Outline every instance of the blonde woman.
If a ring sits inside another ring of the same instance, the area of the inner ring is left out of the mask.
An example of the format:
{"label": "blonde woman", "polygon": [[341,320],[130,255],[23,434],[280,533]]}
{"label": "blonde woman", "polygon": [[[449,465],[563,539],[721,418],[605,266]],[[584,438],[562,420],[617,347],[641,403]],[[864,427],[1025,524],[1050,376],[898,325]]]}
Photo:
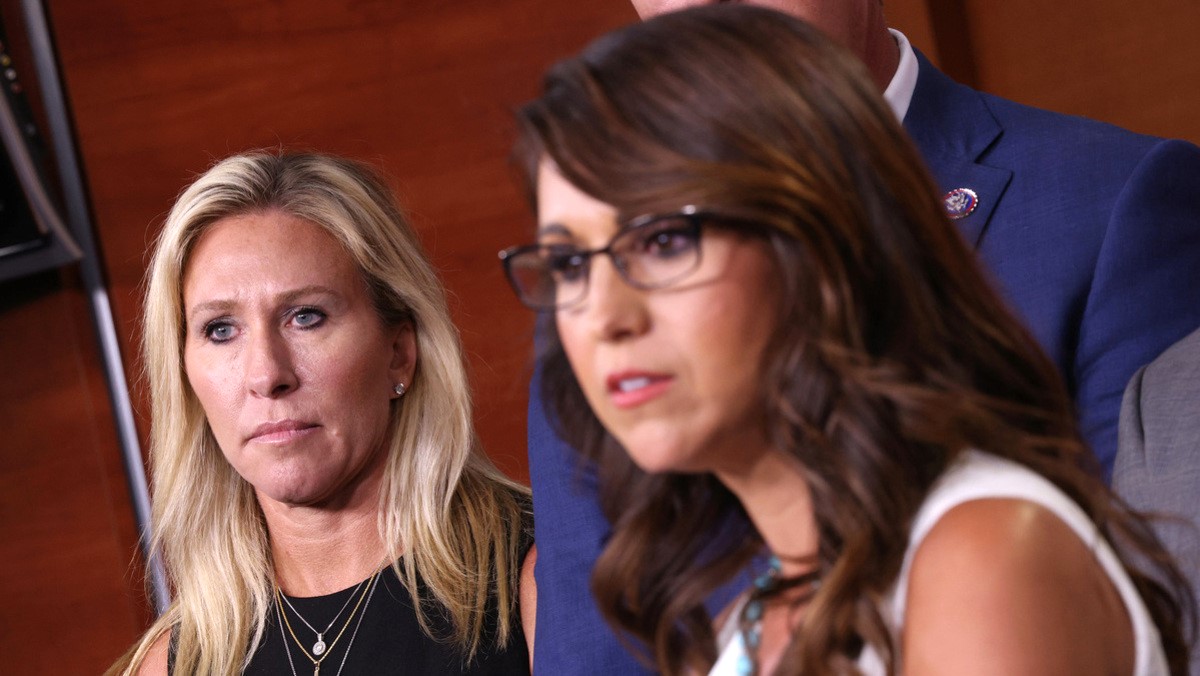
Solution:
{"label": "blonde woman", "polygon": [[328,155],[238,155],[219,162],[183,192],[168,217],[151,262],[144,318],[144,353],[152,399],[151,452],[154,496],[154,542],[174,587],[175,602],[110,672],[126,674],[201,673],[205,674],[522,673],[529,671],[528,643],[534,594],[527,490],[504,478],[483,454],[473,431],[469,391],[457,332],[449,319],[442,286],[393,197],[369,169]]}

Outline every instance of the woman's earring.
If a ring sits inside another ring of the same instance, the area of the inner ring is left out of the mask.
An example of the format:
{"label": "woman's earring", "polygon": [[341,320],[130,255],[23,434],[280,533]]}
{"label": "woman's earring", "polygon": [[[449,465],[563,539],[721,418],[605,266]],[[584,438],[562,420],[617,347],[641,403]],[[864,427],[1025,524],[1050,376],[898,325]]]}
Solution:
{"label": "woman's earring", "polygon": [[395,394],[399,397],[403,396],[407,390],[406,386],[402,381],[394,386],[393,390]]}

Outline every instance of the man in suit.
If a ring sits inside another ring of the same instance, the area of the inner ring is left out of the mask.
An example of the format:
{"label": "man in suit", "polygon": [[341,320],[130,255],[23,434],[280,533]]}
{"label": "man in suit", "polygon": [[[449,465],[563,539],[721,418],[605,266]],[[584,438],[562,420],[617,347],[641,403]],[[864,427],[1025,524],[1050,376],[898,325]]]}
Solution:
{"label": "man in suit", "polygon": [[[758,0],[758,4],[785,11],[813,23],[860,56],[915,142],[944,193],[946,207],[1003,292],[1059,368],[1077,402],[1082,429],[1106,472],[1115,454],[1117,421],[1122,391],[1134,371],[1200,324],[1200,150],[1188,143],[1142,136],[1105,124],[1030,108],[970,89],[948,79],[885,23],[881,0]],[[588,594],[590,570],[609,528],[596,503],[594,477],[557,438],[541,407],[535,378],[529,413],[529,449],[539,553],[537,572],[539,596],[535,663],[543,673],[638,673],[636,662],[621,653]],[[713,0],[631,0],[643,18]]]}
{"label": "man in suit", "polygon": [[[1114,489],[1136,509],[1170,517],[1154,524],[1156,531],[1189,580],[1194,594],[1200,597],[1200,484],[1200,334],[1198,330],[1165,351],[1156,360],[1136,373],[1126,389],[1120,415],[1119,444],[1113,474]],[[1190,673],[1200,674],[1200,649],[1193,649]]]}

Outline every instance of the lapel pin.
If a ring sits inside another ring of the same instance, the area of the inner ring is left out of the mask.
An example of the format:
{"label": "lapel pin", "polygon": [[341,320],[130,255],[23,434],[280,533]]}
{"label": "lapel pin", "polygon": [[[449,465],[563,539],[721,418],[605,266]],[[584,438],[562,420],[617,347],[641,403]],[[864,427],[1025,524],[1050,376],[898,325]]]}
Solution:
{"label": "lapel pin", "polygon": [[943,202],[946,213],[950,219],[957,220],[965,217],[969,215],[974,211],[978,204],[978,196],[974,191],[968,188],[957,188],[950,191],[944,195]]}

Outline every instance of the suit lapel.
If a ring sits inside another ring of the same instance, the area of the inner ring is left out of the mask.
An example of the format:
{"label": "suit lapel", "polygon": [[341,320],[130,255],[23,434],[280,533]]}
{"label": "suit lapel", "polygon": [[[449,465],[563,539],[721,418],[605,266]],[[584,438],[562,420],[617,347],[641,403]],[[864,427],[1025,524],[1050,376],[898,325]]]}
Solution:
{"label": "suit lapel", "polygon": [[978,204],[970,214],[955,221],[966,239],[974,247],[978,247],[990,220],[1012,178],[1012,170],[986,165],[980,161],[981,156],[1001,137],[1003,130],[983,101],[979,93],[955,82],[940,72],[918,51],[918,78],[910,106],[903,123],[920,151],[943,193],[960,188],[972,189],[978,197]]}

